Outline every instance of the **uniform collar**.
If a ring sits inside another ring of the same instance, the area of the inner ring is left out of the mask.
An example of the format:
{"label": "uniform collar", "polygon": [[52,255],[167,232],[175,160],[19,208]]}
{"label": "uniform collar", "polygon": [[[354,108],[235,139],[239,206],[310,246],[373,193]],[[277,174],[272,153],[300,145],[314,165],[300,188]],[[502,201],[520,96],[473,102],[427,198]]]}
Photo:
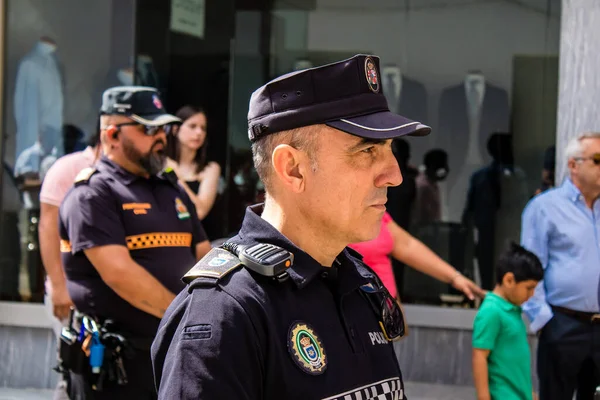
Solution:
{"label": "uniform collar", "polygon": [[138,179],[146,179],[142,177],[134,174],[133,174],[105,156],[102,156],[95,167],[100,171],[104,171],[107,172],[113,176],[119,181],[126,185],[128,185]]}
{"label": "uniform collar", "polygon": [[[325,272],[331,272],[328,267],[323,266],[307,253],[302,250],[260,216],[263,210],[263,204],[259,204],[247,208],[242,226],[238,235],[243,243],[270,243],[282,247],[294,254],[294,264],[288,271],[290,278],[300,290]],[[343,293],[349,292],[369,282],[373,277],[371,272],[363,266],[359,254],[350,249],[346,248],[337,256],[334,268],[337,264],[338,283],[339,291]]]}
{"label": "uniform collar", "polygon": [[486,296],[486,300],[492,301],[500,306],[503,310],[508,311],[517,311],[520,313],[522,309],[521,308],[520,306],[515,305],[511,303],[507,300],[496,294],[490,291]]}

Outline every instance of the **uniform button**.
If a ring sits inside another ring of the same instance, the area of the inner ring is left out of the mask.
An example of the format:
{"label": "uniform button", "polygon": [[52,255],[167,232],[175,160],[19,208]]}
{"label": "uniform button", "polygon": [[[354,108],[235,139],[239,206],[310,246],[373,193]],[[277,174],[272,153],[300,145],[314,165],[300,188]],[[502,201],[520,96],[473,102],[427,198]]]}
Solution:
{"label": "uniform button", "polygon": [[323,272],[322,274],[322,278],[327,279],[329,275],[329,273],[327,272]]}

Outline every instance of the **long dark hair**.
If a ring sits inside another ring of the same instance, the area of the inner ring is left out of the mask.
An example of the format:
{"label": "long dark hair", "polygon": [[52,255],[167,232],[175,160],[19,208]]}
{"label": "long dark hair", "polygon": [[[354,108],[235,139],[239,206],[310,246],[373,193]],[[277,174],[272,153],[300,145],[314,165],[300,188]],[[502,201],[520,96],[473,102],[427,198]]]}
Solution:
{"label": "long dark hair", "polygon": [[[180,143],[177,135],[169,135],[167,139],[167,148],[166,152],[168,157],[179,163],[180,161]],[[208,134],[206,134],[204,142],[200,149],[197,150],[194,159],[196,166],[196,172],[199,173],[204,169],[207,163]],[[182,120],[182,123],[193,116],[202,113],[206,118],[206,113],[203,108],[191,105],[185,105],[178,110],[175,115]]]}

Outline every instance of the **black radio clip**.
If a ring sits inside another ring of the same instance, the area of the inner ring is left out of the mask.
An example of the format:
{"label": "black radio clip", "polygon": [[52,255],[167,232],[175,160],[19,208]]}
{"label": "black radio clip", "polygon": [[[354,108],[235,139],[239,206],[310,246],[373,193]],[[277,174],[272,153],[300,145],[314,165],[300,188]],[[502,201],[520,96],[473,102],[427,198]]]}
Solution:
{"label": "black radio clip", "polygon": [[263,276],[271,277],[279,282],[285,282],[289,277],[287,269],[293,265],[294,256],[291,252],[273,244],[263,243],[248,246],[227,242],[220,247],[237,256],[245,267]]}

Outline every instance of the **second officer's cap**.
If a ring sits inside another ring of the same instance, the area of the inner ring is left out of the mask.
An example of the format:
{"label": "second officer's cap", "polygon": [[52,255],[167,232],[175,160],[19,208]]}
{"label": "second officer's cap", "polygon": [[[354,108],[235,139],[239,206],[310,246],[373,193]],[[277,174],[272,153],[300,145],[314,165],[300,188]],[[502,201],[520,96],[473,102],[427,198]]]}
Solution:
{"label": "second officer's cap", "polygon": [[151,126],[158,126],[171,123],[180,123],[180,119],[166,112],[158,92],[155,88],[140,86],[119,86],[107,89],[103,94],[102,99],[101,114],[114,115],[123,115],[128,117],[141,124]]}
{"label": "second officer's cap", "polygon": [[421,123],[391,112],[381,86],[379,63],[379,57],[372,55],[357,55],[349,59],[323,66],[294,72],[284,75],[269,82],[255,91],[250,100],[248,118],[250,140],[254,141],[269,134],[315,124],[324,124],[360,137],[372,139],[388,139],[406,135],[423,136],[430,133],[431,128]]}

